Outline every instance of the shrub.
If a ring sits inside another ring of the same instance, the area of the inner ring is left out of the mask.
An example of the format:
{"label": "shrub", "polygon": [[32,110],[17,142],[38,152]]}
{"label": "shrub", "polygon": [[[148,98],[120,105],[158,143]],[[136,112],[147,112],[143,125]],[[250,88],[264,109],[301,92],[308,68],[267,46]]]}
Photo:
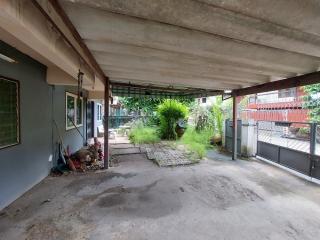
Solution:
{"label": "shrub", "polygon": [[157,130],[156,128],[147,127],[139,125],[139,126],[132,128],[129,134],[129,137],[130,141],[136,144],[151,143],[155,143],[160,141]]}
{"label": "shrub", "polygon": [[179,119],[184,119],[187,117],[188,113],[188,108],[183,104],[177,101],[177,100],[168,99],[163,101],[163,103],[158,106],[158,110],[157,111],[159,115],[160,121],[160,130],[162,138],[170,140],[175,140],[177,137],[175,130],[176,125]]}
{"label": "shrub", "polygon": [[211,147],[210,142],[210,138],[211,138],[213,134],[212,130],[208,129],[205,129],[201,131],[197,131],[193,128],[188,128],[182,137],[181,140],[187,147],[190,151],[194,152],[202,159],[206,154],[206,150]]}

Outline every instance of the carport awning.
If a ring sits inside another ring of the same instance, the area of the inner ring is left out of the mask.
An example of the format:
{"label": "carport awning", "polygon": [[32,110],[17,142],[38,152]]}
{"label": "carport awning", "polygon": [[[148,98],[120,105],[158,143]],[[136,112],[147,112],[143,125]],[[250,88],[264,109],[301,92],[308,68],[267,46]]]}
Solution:
{"label": "carport awning", "polygon": [[[282,79],[317,71],[320,63],[320,4],[316,1],[298,1],[276,0],[265,1],[247,0],[228,1],[214,0],[117,0],[59,0],[60,5],[67,15],[105,74],[114,83],[171,88],[197,91],[203,89],[211,91],[246,88]],[[124,87],[118,86],[118,93],[123,92]]]}

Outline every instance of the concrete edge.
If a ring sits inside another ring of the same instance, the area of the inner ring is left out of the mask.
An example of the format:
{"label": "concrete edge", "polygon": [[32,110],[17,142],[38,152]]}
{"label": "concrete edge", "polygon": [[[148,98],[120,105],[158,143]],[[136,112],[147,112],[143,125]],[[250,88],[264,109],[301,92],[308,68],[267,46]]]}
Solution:
{"label": "concrete edge", "polygon": [[294,170],[279,164],[264,158],[259,156],[256,156],[255,158],[260,160],[269,164],[280,168],[298,177],[308,181],[311,182],[315,183],[319,185],[320,185],[320,180],[306,175],[298,172]]}

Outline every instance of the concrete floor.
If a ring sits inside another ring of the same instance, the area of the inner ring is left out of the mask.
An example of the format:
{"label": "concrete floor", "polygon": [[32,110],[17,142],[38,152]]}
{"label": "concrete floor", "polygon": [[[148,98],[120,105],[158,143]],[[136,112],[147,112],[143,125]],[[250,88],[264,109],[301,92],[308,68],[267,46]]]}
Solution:
{"label": "concrete floor", "polygon": [[160,239],[261,239],[320,239],[320,187],[300,179],[276,168],[257,161],[228,161],[226,157],[211,153],[210,157],[217,160],[205,160],[194,166],[170,168],[159,168],[140,154],[118,156],[119,165],[106,172],[78,174],[60,177],[49,177],[24,195],[0,213],[0,239],[47,239]]}

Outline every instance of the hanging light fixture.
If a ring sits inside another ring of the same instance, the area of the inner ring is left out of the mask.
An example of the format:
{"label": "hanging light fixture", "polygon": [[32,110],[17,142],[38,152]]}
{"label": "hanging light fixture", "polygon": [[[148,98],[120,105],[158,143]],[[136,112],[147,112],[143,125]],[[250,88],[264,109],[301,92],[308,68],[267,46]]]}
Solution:
{"label": "hanging light fixture", "polygon": [[83,82],[83,78],[84,74],[79,68],[78,77],[78,99],[80,99],[80,97],[83,97],[82,88]]}
{"label": "hanging light fixture", "polygon": [[17,61],[16,60],[12,58],[7,56],[7,55],[0,53],[0,59],[1,59],[10,63],[17,63]]}

